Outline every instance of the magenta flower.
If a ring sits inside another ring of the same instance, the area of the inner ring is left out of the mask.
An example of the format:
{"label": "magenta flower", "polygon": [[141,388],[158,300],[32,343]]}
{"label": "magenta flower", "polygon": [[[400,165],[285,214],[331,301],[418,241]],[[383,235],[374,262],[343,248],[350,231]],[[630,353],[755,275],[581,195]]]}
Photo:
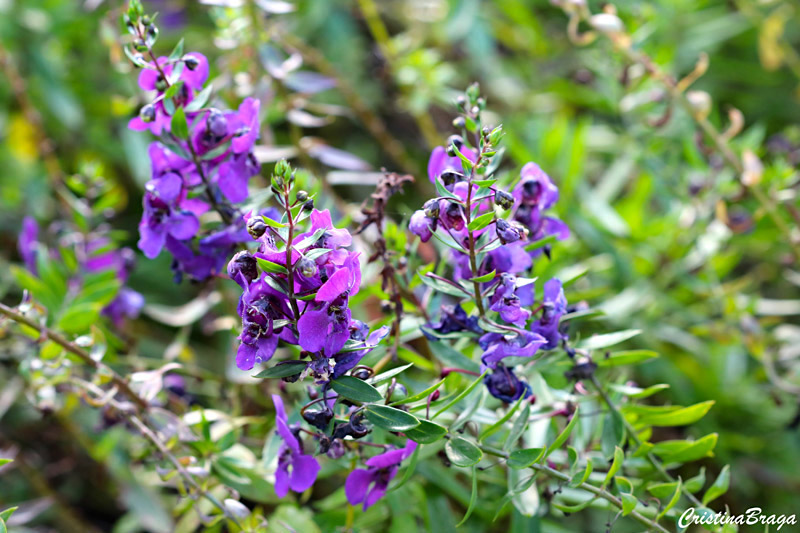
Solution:
{"label": "magenta flower", "polygon": [[318,289],[315,300],[322,305],[313,310],[307,310],[298,321],[297,325],[301,348],[313,352],[323,351],[326,356],[331,357],[343,348],[350,336],[349,328],[351,316],[350,311],[347,307],[349,296],[357,294],[360,284],[361,275],[358,254],[351,254],[339,270],[338,270]]}
{"label": "magenta flower", "polygon": [[199,221],[193,213],[179,208],[177,204],[182,192],[182,182],[180,176],[173,173],[169,173],[148,182],[143,200],[144,208],[143,216],[139,225],[140,237],[138,246],[148,258],[153,259],[158,256],[164,245],[168,235],[180,240],[186,240],[194,237],[199,228]]}
{"label": "magenta flower", "polygon": [[547,342],[541,347],[547,351],[556,348],[563,337],[559,330],[559,322],[562,315],[566,312],[567,306],[567,301],[564,294],[561,281],[555,278],[546,282],[544,286],[544,293],[541,319],[534,321],[531,325],[531,331],[545,338]]}
{"label": "magenta flower", "polygon": [[283,441],[278,452],[278,468],[275,475],[275,493],[280,498],[285,497],[289,489],[297,493],[301,493],[312,487],[317,477],[320,467],[318,461],[312,456],[303,453],[302,443],[296,433],[290,428],[281,397],[277,395],[272,395],[273,402],[276,410],[276,429],[278,434]]}
{"label": "magenta flower", "polygon": [[251,370],[254,365],[268,360],[273,356],[278,344],[279,337],[289,335],[289,329],[281,325],[276,326],[275,321],[284,320],[292,315],[285,295],[272,288],[265,279],[265,272],[261,277],[245,287],[237,309],[239,314],[242,318],[242,331],[239,337],[240,343],[237,353],[236,360],[237,367],[242,370]]}
{"label": "magenta flower", "polygon": [[413,454],[417,446],[416,442],[408,440],[405,447],[401,449],[395,449],[373,457],[364,462],[368,469],[356,469],[351,472],[345,482],[345,491],[348,501],[352,506],[363,502],[363,511],[377,502],[386,492],[389,484],[396,475],[401,462]]}

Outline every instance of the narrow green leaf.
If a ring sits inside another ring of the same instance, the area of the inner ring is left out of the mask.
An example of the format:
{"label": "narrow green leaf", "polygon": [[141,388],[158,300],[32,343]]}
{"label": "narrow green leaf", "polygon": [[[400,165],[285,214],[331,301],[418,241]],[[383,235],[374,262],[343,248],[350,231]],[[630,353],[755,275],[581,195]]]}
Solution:
{"label": "narrow green leaf", "polygon": [[515,403],[497,422],[483,430],[478,439],[481,442],[501,429],[504,425],[513,415],[523,402],[529,401],[522,395]]}
{"label": "narrow green leaf", "polygon": [[471,297],[472,296],[464,289],[457,284],[449,283],[440,279],[432,277],[428,275],[424,275],[418,274],[423,283],[435,290],[449,295],[461,298]]}
{"label": "narrow green leaf", "polygon": [[576,425],[579,418],[578,413],[578,409],[576,406],[576,409],[567,425],[561,433],[557,437],[553,443],[549,446],[540,461],[542,462],[556,450],[560,448],[567,440]]}
{"label": "narrow green leaf", "polygon": [[705,467],[701,467],[700,472],[695,476],[687,480],[684,484],[684,488],[691,493],[695,493],[701,490],[705,484],[706,480],[705,471]]}
{"label": "narrow green leaf", "polygon": [[572,487],[577,487],[586,482],[593,471],[593,463],[591,458],[587,458],[587,463],[582,474],[580,476],[576,476],[570,481],[569,485]]}
{"label": "narrow green leaf", "polygon": [[391,406],[397,405],[401,405],[411,403],[425,399],[431,394],[441,387],[445,380],[443,379],[438,382],[432,385],[424,390],[420,392],[402,399],[391,402]]}
{"label": "narrow green leaf", "polygon": [[469,281],[481,283],[488,282],[494,280],[494,279],[496,275],[496,270],[492,270],[491,272],[481,276],[473,278],[470,278]]}
{"label": "narrow green leaf", "polygon": [[489,371],[488,369],[482,374],[474,381],[463,391],[451,401],[443,407],[436,412],[430,419],[434,419],[438,417],[441,413],[445,412],[464,398],[472,392],[478,384],[482,383],[483,379]]}
{"label": "narrow green leaf", "polygon": [[710,502],[726,493],[728,491],[730,479],[730,472],[729,465],[725,465],[717,478],[711,487],[707,490],[702,499],[703,506],[709,504]]}
{"label": "narrow green leaf", "polygon": [[640,416],[637,422],[644,425],[657,426],[661,427],[689,425],[701,419],[710,409],[716,403],[712,400],[703,402],[669,412],[659,413],[654,413]]}
{"label": "narrow green leaf", "polygon": [[666,483],[660,483],[652,484],[647,487],[647,491],[651,493],[655,498],[662,499],[673,495],[678,484],[677,480],[676,482]]}
{"label": "narrow green leaf", "polygon": [[605,348],[625,341],[641,333],[641,330],[635,329],[629,329],[606,334],[596,335],[583,339],[578,345],[579,348],[589,350]]}
{"label": "narrow green leaf", "polygon": [[479,463],[483,456],[483,452],[472,442],[460,436],[457,436],[450,439],[447,443],[445,447],[446,454],[449,460],[455,465],[461,467],[469,467]]}
{"label": "narrow green leaf", "polygon": [[503,446],[503,450],[506,451],[510,450],[516,444],[517,440],[521,437],[528,425],[530,414],[531,404],[528,402],[516,419],[508,436]]}
{"label": "narrow green leaf", "polygon": [[213,88],[210,84],[201,91],[201,92],[196,95],[190,103],[185,106],[185,110],[188,112],[195,112],[200,110],[207,102],[211,94]]}
{"label": "narrow green leaf", "polygon": [[10,519],[11,515],[18,509],[18,505],[4,510],[0,513],[0,520],[2,520],[6,522]]}
{"label": "narrow green leaf", "polygon": [[624,461],[624,452],[620,447],[616,447],[614,453],[614,457],[611,465],[601,486],[604,488],[614,477],[621,467]]}
{"label": "narrow green leaf", "polygon": [[628,351],[623,351],[613,352],[609,354],[609,357],[599,358],[595,361],[600,367],[605,367],[636,364],[653,359],[658,357],[658,353],[653,351],[645,350],[630,350]]}
{"label": "narrow green leaf", "polygon": [[682,483],[679,477],[676,484],[674,493],[669,501],[657,516],[656,519],[657,521],[667,514],[667,512],[673,508],[678,502],[680,498],[681,492]]}
{"label": "narrow green leaf", "polygon": [[378,390],[371,385],[360,379],[350,376],[343,376],[331,382],[332,389],[343,397],[362,403],[376,402],[381,401],[383,397]]}
{"label": "narrow green leaf", "polygon": [[169,57],[169,61],[175,61],[179,59],[183,56],[184,48],[184,40],[185,39],[181,38],[172,51]]}
{"label": "narrow green leaf", "polygon": [[472,487],[470,499],[468,507],[466,512],[464,516],[460,522],[455,526],[458,527],[465,523],[471,515],[476,503],[477,499],[477,475],[476,468],[477,467],[473,466],[471,474],[472,478]]}

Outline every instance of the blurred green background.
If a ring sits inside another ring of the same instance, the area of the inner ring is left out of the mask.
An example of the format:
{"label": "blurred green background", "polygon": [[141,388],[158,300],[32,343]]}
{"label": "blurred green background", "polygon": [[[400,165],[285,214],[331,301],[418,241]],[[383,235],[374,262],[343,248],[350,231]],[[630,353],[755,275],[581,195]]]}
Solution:
{"label": "blurred green background", "polygon": [[[731,490],[719,501],[738,511],[757,505],[774,514],[796,512],[800,496],[800,441],[798,437],[800,269],[790,252],[790,243],[761,204],[749,194],[684,109],[670,104],[662,88],[600,38],[584,47],[569,42],[565,11],[543,0],[319,0],[294,2],[294,13],[268,15],[254,2],[200,2],[167,0],[144,2],[149,11],[159,11],[164,54],[183,36],[187,48],[208,55],[217,91],[232,105],[249,93],[260,97],[267,110],[261,144],[274,147],[301,146],[302,163],[320,176],[327,176],[337,197],[358,203],[372,191],[308,153],[316,141],[349,152],[372,167],[415,173],[418,183],[391,208],[399,221],[432,192],[425,172],[429,150],[449,136],[454,94],[473,81],[479,81],[492,113],[508,132],[506,158],[516,165],[535,160],[562,189],[557,211],[573,230],[573,238],[555,247],[552,262],[536,265],[542,277],[573,268],[588,271],[571,289],[569,300],[601,304],[609,328],[641,328],[636,347],[657,350],[663,357],[637,368],[630,378],[638,384],[670,383],[671,389],[656,396],[656,403],[717,402],[709,415],[683,433],[665,430],[657,439],[720,434],[714,457],[701,462],[712,479],[727,462],[732,468]],[[74,174],[106,177],[117,191],[112,226],[128,231],[127,243],[134,246],[143,184],[148,178],[147,135],[125,129],[141,104],[135,73],[120,49],[120,1],[0,0],[0,265],[18,261],[14,245],[23,215],[52,220],[59,203],[58,178]],[[760,190],[771,199],[774,212],[797,236],[800,145],[800,5],[791,1],[662,0],[649,2],[621,1],[615,4],[636,45],[676,80],[692,70],[701,53],[709,54],[709,69],[691,88],[711,95],[710,120],[724,131],[732,108],[745,115],[744,130],[729,142],[735,153],[752,150],[765,164]],[[126,478],[125,465],[109,448],[115,440],[92,429],[95,422],[77,410],[55,423],[28,408],[12,408],[3,394],[15,385],[11,356],[0,355],[0,447],[27,446],[47,464],[27,486],[14,477],[0,483],[0,502],[59,494],[60,518],[75,512],[91,518],[100,530],[108,530],[127,509],[149,508],[132,481],[122,495],[104,492],[110,481]],[[203,288],[172,283],[165,255],[153,262],[140,259],[130,283],[152,303],[179,305],[193,299]],[[335,89],[306,95],[268,75],[274,49],[295,50],[308,69],[335,80]],[[224,375],[230,335],[218,334],[190,347],[187,357],[209,372]],[[173,340],[173,330],[139,320],[130,335],[139,337],[139,351],[157,357]],[[0,268],[0,294],[17,294],[6,267]],[[695,464],[677,473],[686,478],[698,473]],[[765,357],[774,362],[774,376],[764,368]],[[200,325],[190,334],[203,337]]]}

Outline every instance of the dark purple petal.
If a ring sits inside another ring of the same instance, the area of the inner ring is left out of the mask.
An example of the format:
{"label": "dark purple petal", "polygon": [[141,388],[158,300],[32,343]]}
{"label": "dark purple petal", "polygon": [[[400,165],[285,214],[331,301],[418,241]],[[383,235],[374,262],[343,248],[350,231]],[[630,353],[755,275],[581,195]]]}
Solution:
{"label": "dark purple petal", "polygon": [[300,344],[303,349],[312,352],[318,352],[324,347],[328,334],[328,329],[331,322],[327,310],[327,306],[314,311],[307,311],[299,320],[297,325],[298,329]]}
{"label": "dark purple petal", "polygon": [[349,503],[354,506],[364,501],[370,485],[375,479],[374,473],[366,469],[354,469],[348,476],[345,483],[345,492]]}

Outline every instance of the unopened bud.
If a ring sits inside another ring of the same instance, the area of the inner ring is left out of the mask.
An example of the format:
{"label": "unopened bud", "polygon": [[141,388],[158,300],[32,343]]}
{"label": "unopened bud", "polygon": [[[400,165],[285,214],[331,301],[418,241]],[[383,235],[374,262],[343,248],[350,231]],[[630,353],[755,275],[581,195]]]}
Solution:
{"label": "unopened bud", "polygon": [[146,123],[150,123],[154,121],[156,117],[156,112],[154,104],[148,104],[142,107],[140,111],[139,116],[142,121]]}
{"label": "unopened bud", "polygon": [[494,202],[503,209],[506,210],[510,209],[514,204],[514,197],[509,192],[499,189],[495,191]]}
{"label": "unopened bud", "polygon": [[439,217],[440,209],[439,201],[435,199],[427,201],[423,206],[423,211],[426,217],[433,219],[437,219]]}
{"label": "unopened bud", "polygon": [[308,199],[302,206],[302,210],[307,211],[314,209],[314,200],[312,199]]}
{"label": "unopened bud", "polygon": [[308,194],[305,190],[301,190],[296,193],[296,200],[299,202],[305,202],[308,198]]}
{"label": "unopened bud", "polygon": [[250,218],[247,222],[247,230],[253,239],[258,239],[264,235],[267,230],[267,226],[262,217],[260,216],[255,216]]}
{"label": "unopened bud", "polygon": [[304,257],[298,261],[297,268],[301,275],[306,278],[310,278],[314,276],[317,272],[317,266],[314,261]]}
{"label": "unopened bud", "polygon": [[711,96],[705,91],[694,90],[686,92],[686,98],[691,107],[694,114],[700,118],[706,118],[709,114],[711,110],[712,104]]}
{"label": "unopened bud", "polygon": [[465,127],[466,123],[465,118],[460,116],[456,118],[455,118],[452,123],[453,127],[457,129],[462,129]]}
{"label": "unopened bud", "polygon": [[199,65],[199,63],[198,59],[192,56],[187,55],[183,57],[183,61],[185,65],[190,71],[194,71]]}

